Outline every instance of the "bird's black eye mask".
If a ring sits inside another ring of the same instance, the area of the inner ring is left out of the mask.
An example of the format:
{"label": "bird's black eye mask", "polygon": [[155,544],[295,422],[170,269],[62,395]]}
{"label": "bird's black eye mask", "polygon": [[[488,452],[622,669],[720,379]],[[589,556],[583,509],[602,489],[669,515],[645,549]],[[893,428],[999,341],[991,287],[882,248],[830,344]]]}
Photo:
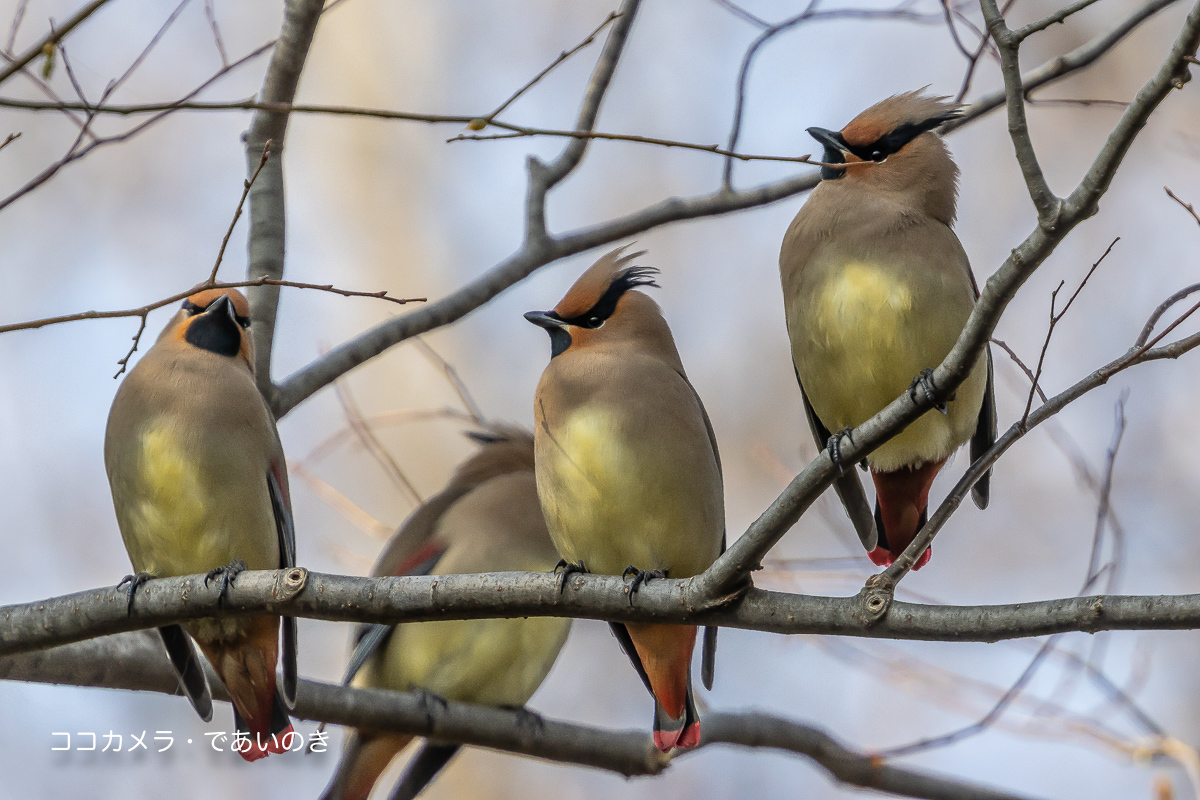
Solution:
{"label": "bird's black eye mask", "polygon": [[638,286],[658,287],[654,277],[660,271],[652,267],[631,267],[620,272],[597,302],[585,312],[570,318],[555,317],[572,326],[593,329],[601,327],[608,318],[613,314],[620,299],[627,291]]}
{"label": "bird's black eye mask", "polygon": [[[944,123],[962,116],[958,109],[936,115],[919,122],[903,123],[869,144],[861,145],[849,145],[840,132],[833,132],[811,127],[808,132],[824,145],[825,151],[822,159],[827,163],[836,164],[845,163],[844,152],[850,152],[864,161],[882,162],[891,155],[897,152],[922,133],[935,129]],[[842,177],[847,170],[834,167],[822,167],[821,176],[823,180],[830,180]]]}
{"label": "bird's black eye mask", "polygon": [[[181,307],[184,310],[188,312],[189,316],[193,316],[204,313],[208,307],[202,307],[188,300],[184,300]],[[249,328],[251,324],[250,318],[235,314],[235,318],[240,326],[245,329]]]}
{"label": "bird's black eye mask", "polygon": [[547,330],[551,340],[553,358],[566,351],[572,343],[569,327],[592,329],[600,328],[614,312],[620,299],[628,290],[640,286],[659,287],[653,277],[658,273],[658,269],[647,267],[631,267],[620,272],[603,294],[587,311],[566,319],[555,312],[530,312],[525,318]]}

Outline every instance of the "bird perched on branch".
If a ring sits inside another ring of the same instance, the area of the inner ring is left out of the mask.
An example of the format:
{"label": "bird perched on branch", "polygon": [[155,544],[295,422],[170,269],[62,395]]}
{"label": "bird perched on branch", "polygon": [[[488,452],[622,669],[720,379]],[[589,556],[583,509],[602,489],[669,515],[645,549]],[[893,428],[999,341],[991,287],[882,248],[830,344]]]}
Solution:
{"label": "bird perched on branch", "polygon": [[[926,522],[930,484],[951,453],[970,439],[972,462],[995,443],[996,423],[990,351],[980,358],[956,392],[945,398],[932,382],[932,371],[947,356],[959,336],[979,294],[965,253],[951,227],[955,220],[958,170],[936,128],[959,114],[957,107],[940,98],[912,92],[891,97],[862,112],[839,132],[813,127],[807,131],[824,146],[822,180],[789,226],[780,252],[780,269],[793,359],[808,419],[819,448],[827,447],[840,468],[839,433],[862,424],[907,390],[925,394],[938,405],[866,457],[877,491],[873,516],[854,470],[844,471],[834,485],[875,565],[892,564]],[[973,498],[980,508],[987,507],[990,470],[973,486]],[[915,566],[921,567],[931,555],[928,549]]]}
{"label": "bird perched on branch", "polygon": [[[548,571],[558,558],[541,513],[535,486],[533,440],[529,432],[510,426],[493,425],[483,431],[468,434],[481,445],[478,451],[459,466],[446,488],[414,510],[384,550],[372,573],[376,576],[424,575],[500,571]],[[422,692],[457,701],[504,707],[522,707],[546,677],[566,639],[571,619],[535,616],[531,618],[458,620],[360,626],[345,681],[358,686]],[[393,757],[411,741],[411,736],[357,729],[348,735],[337,770],[322,800],[365,800]],[[415,797],[460,748],[456,745],[425,743],[409,764],[391,798],[399,800]]]}
{"label": "bird perched on branch", "polygon": [[[703,572],[724,549],[724,522],[722,476],[715,438],[703,405],[686,376],[672,336],[657,304],[637,287],[653,286],[656,270],[630,265],[640,253],[624,256],[619,248],[589,267],[552,311],[527,313],[525,318],[548,331],[553,353],[535,393],[536,485],[550,533],[569,570],[631,576],[630,603],[639,585],[653,577],[685,578]],[[701,727],[693,699],[689,667],[697,633],[694,626],[612,622],[611,628],[655,700],[654,742],[661,751],[697,746]],[[706,630],[702,678],[711,687],[716,628]]]}
{"label": "bird perched on branch", "polygon": [[[136,574],[127,578],[131,611],[139,585],[151,578],[207,573],[206,582],[220,580],[221,596],[242,569],[284,569],[295,565],[294,534],[285,461],[273,416],[254,382],[249,306],[243,294],[231,289],[207,289],[191,295],[119,387],[109,415],[105,443],[105,462],[119,527]],[[238,752],[248,761],[287,750],[292,728],[287,714],[297,690],[295,619],[283,618],[283,686],[277,690],[276,666],[279,653],[280,617],[261,617],[211,618],[158,629],[183,690],[204,720],[212,719],[211,695],[205,674],[186,632],[197,642],[228,690],[233,703],[237,730],[248,737]]]}

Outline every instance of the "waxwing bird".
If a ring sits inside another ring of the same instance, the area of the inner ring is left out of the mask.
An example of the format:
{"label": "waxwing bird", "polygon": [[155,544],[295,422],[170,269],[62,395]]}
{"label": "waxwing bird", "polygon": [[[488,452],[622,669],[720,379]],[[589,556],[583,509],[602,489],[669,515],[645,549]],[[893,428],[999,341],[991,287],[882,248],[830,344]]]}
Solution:
{"label": "waxwing bird", "polygon": [[[548,571],[559,557],[547,531],[536,493],[533,438],[527,431],[508,425],[492,425],[484,431],[468,434],[482,446],[458,468],[445,489],[422,504],[408,517],[381,555],[372,573],[376,576],[424,575],[500,571]],[[532,618],[460,620],[360,626],[345,683],[401,691],[422,691],[450,700],[504,707],[522,707],[546,677],[568,635],[570,618],[536,617]],[[339,766],[322,800],[364,800],[393,757],[410,742],[411,736],[357,729],[348,734]],[[391,799],[414,798],[460,748],[456,745],[425,743],[410,763]]]}
{"label": "waxwing bird", "polygon": [[[656,270],[629,265],[640,253],[624,256],[621,249],[608,253],[584,273],[552,311],[526,313],[526,319],[548,330],[553,355],[535,391],[535,428],[537,488],[550,534],[564,559],[577,569],[603,574],[634,575],[629,597],[645,579],[655,577],[686,578],[703,572],[724,549],[724,516],[721,468],[714,434],[703,405],[687,378],[670,330],[656,302],[635,287],[652,286]],[[697,631],[693,625],[611,624],[612,630],[656,701],[653,741],[661,751],[698,745],[700,725],[693,697],[689,668]],[[716,628],[706,631],[702,679],[711,688]]]}
{"label": "waxwing bird", "polygon": [[[120,532],[137,575],[129,577],[131,610],[138,586],[146,579],[204,573],[221,580],[222,593],[240,570],[288,568],[295,565],[294,534],[285,460],[273,417],[254,381],[249,306],[243,294],[231,289],[207,289],[191,295],[119,387],[109,415],[105,443],[105,462]],[[296,621],[283,618],[283,691],[277,691],[276,670],[280,624],[279,617],[204,619],[159,629],[184,691],[206,722],[213,712],[206,677],[187,634],[194,639],[228,689],[234,708],[237,730],[247,736],[240,753],[248,761],[286,750],[292,729],[287,713],[296,695]]]}
{"label": "waxwing bird", "polygon": [[[828,446],[838,463],[837,439],[829,434],[859,426],[907,390],[937,393],[930,375],[952,349],[979,295],[965,252],[951,227],[955,219],[958,170],[935,127],[959,114],[956,107],[943,99],[912,92],[891,97],[862,112],[839,132],[810,127],[807,131],[824,146],[822,179],[790,225],[780,252],[780,270],[793,358],[808,418],[819,449]],[[958,447],[970,440],[972,462],[991,447],[997,434],[990,350],[946,403],[928,412],[865,458],[877,489],[873,516],[854,470],[845,471],[834,484],[873,563],[891,565],[926,522],[929,487],[940,468]],[[972,487],[976,506],[987,507],[990,470]],[[914,568],[922,566],[931,554],[928,549]]]}

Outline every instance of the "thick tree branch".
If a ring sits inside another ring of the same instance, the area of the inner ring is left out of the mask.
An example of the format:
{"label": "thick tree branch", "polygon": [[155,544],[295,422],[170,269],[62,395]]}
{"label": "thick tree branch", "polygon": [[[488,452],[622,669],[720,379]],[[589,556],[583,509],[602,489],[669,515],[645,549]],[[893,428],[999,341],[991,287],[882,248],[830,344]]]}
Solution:
{"label": "thick tree branch", "polygon": [[[245,140],[247,179],[258,170],[261,157],[270,141],[274,157],[268,160],[250,190],[250,197],[247,279],[263,277],[280,280],[284,273],[285,237],[285,204],[283,174],[284,143],[289,114],[285,111],[256,111]],[[290,104],[295,96],[299,80],[325,0],[286,0],[283,27],[268,68],[261,93],[261,100],[267,103]],[[278,287],[266,285],[249,289],[247,293],[250,301],[257,379],[260,389],[269,400],[273,391],[270,368],[279,294]]]}
{"label": "thick tree branch", "polygon": [[0,655],[12,655],[107,635],[207,617],[277,614],[339,622],[395,623],[451,619],[545,616],[597,619],[606,621],[705,624],[783,634],[820,634],[908,640],[989,642],[1075,631],[1128,630],[1188,630],[1200,628],[1200,595],[1156,596],[1087,596],[999,605],[957,606],[893,602],[889,613],[879,620],[865,610],[862,596],[827,597],[748,589],[737,601],[693,606],[687,601],[687,580],[657,579],[643,586],[631,607],[621,577],[573,574],[560,595],[556,576],[549,573],[494,573],[376,578],[331,575],[295,570],[242,572],[218,609],[216,585],[204,586],[204,575],[150,580],[139,589],[132,613],[127,612],[127,588],[106,587],[29,603],[0,607]]}
{"label": "thick tree branch", "polygon": [[[667,769],[672,759],[656,751],[646,731],[615,731],[550,720],[528,711],[500,709],[432,699],[419,694],[349,688],[305,680],[301,682],[293,715],[304,719],[406,733],[616,772],[625,776],[656,775]],[[705,713],[702,747],[718,744],[774,749],[805,756],[838,782],[911,797],[939,800],[1017,800],[1016,796],[909,769],[889,766],[879,759],[850,749],[820,729],[755,711]],[[177,693],[177,681],[154,635],[149,632],[114,636],[34,654],[0,658],[0,679]],[[225,689],[209,670],[214,698],[227,701]]]}

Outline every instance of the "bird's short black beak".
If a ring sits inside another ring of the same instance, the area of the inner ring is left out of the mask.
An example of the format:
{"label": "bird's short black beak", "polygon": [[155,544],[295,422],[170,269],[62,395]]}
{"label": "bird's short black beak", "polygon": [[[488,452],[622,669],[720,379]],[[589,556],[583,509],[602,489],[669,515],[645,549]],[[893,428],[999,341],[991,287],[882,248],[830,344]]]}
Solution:
{"label": "bird's short black beak", "polygon": [[528,321],[538,326],[548,330],[565,328],[567,324],[556,316],[552,316],[552,312],[531,311],[524,314],[524,318]]}
{"label": "bird's short black beak", "polygon": [[546,312],[532,311],[523,315],[526,320],[546,330],[549,335],[552,347],[551,358],[555,357],[566,351],[572,344],[571,334],[569,330],[569,325],[553,312]]}
{"label": "bird's short black beak", "polygon": [[212,302],[204,312],[206,314],[219,315],[223,314],[229,318],[236,325],[238,325],[237,314],[229,295],[222,295]]}
{"label": "bird's short black beak", "polygon": [[[824,147],[823,161],[828,164],[840,164],[846,161],[845,154],[849,148],[839,132],[817,127],[810,127],[806,131]],[[834,167],[821,167],[821,176],[823,180],[833,180],[841,177],[845,174],[845,170]]]}
{"label": "bird's short black beak", "polygon": [[846,149],[846,144],[839,132],[833,131],[818,127],[810,127],[805,130],[827,149],[831,149],[838,152],[844,152]]}

